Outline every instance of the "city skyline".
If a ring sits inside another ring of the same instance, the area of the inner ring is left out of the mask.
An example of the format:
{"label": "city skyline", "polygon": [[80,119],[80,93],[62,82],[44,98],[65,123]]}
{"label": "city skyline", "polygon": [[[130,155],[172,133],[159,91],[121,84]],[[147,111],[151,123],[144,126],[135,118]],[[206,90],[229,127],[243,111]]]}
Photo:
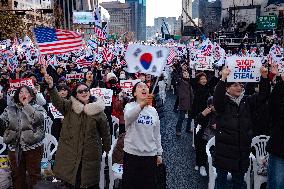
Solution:
{"label": "city skyline", "polygon": [[[182,11],[182,0],[175,0],[175,6],[172,5],[173,1],[171,0],[147,0],[146,3],[147,8],[146,15],[147,15],[146,18],[147,18],[146,23],[147,26],[154,26],[154,18],[161,17],[174,17],[178,18],[181,15]],[[105,2],[114,1],[116,0],[101,0],[101,2]],[[120,0],[120,2],[125,2],[125,0]]]}

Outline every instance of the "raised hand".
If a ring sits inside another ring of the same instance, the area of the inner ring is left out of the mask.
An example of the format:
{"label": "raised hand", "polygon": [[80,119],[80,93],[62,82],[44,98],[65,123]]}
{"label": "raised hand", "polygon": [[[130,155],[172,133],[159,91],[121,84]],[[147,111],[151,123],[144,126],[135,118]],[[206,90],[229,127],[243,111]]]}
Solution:
{"label": "raised hand", "polygon": [[231,72],[229,68],[226,67],[225,66],[221,72],[222,77],[220,78],[224,81],[225,81],[230,73]]}
{"label": "raised hand", "polygon": [[263,66],[260,68],[260,71],[262,78],[267,78],[268,76],[268,69]]}

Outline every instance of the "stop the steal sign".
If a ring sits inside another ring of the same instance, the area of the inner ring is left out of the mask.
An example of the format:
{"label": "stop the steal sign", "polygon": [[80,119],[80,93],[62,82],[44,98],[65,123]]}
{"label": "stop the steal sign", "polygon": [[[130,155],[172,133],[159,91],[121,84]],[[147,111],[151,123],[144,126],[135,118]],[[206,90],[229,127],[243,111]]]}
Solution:
{"label": "stop the steal sign", "polygon": [[260,74],[260,69],[262,65],[260,57],[241,57],[233,56],[227,58],[227,65],[231,72],[227,79],[228,82],[259,82],[260,80],[261,72]]}

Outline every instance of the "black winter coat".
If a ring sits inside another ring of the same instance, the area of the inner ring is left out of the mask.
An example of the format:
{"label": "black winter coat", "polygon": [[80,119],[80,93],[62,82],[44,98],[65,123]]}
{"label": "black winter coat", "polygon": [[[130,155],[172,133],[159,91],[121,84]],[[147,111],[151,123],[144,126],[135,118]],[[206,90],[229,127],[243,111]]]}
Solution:
{"label": "black winter coat", "polygon": [[214,106],[217,112],[216,125],[217,125],[215,153],[214,163],[217,168],[230,172],[239,173],[246,173],[249,165],[249,156],[250,152],[251,140],[253,136],[253,130],[252,132],[253,125],[252,118],[252,114],[255,109],[268,98],[270,90],[270,84],[268,79],[262,79],[260,82],[260,90],[259,94],[248,96],[244,96],[241,101],[239,105],[237,103],[230,99],[230,97],[226,95],[226,83],[220,80],[216,87],[213,99]]}
{"label": "black winter coat", "polygon": [[196,87],[193,88],[193,92],[194,96],[192,108],[191,115],[194,120],[198,114],[204,110],[207,106],[207,101],[210,96],[210,87],[207,85],[204,86],[200,84],[197,84]]}
{"label": "black winter coat", "polygon": [[267,145],[267,151],[272,154],[282,158],[284,158],[284,82],[280,80],[275,86],[271,94],[269,102],[269,106],[271,117],[271,127],[271,136],[269,141]]}

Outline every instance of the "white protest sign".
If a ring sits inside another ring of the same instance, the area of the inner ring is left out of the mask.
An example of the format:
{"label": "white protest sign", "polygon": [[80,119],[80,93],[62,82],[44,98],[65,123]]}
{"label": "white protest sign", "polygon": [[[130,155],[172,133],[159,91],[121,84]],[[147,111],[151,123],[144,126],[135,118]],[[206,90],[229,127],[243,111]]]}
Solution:
{"label": "white protest sign", "polygon": [[113,90],[104,88],[94,88],[90,89],[90,92],[92,96],[99,97],[103,99],[105,103],[105,106],[111,106],[113,93]]}
{"label": "white protest sign", "polygon": [[84,79],[84,73],[77,73],[75,74],[66,74],[66,79],[69,80],[77,80]]}
{"label": "white protest sign", "polygon": [[232,56],[227,58],[227,65],[231,72],[227,79],[228,82],[259,82],[261,74],[260,73],[260,69],[262,65],[260,57],[244,57]]}
{"label": "white protest sign", "polygon": [[119,174],[123,174],[123,164],[119,164],[115,163],[114,165],[113,163],[112,170],[113,172],[114,170],[114,172]]}
{"label": "white protest sign", "polygon": [[214,58],[210,56],[197,55],[196,59],[197,60],[193,61],[195,65],[195,69],[198,70],[205,71],[203,70],[208,70],[212,71],[214,70],[213,68]]}
{"label": "white protest sign", "polygon": [[120,82],[120,86],[123,91],[124,92],[131,96],[132,96],[132,90],[135,84],[141,81],[140,79],[135,79],[137,80],[121,80]]}
{"label": "white protest sign", "polygon": [[284,74],[284,61],[279,62],[281,63],[276,64],[276,65],[278,68],[279,74],[282,75]]}
{"label": "white protest sign", "polygon": [[49,107],[48,105],[50,111],[52,114],[55,120],[56,119],[61,119],[65,117],[56,109],[52,103],[49,103]]}

